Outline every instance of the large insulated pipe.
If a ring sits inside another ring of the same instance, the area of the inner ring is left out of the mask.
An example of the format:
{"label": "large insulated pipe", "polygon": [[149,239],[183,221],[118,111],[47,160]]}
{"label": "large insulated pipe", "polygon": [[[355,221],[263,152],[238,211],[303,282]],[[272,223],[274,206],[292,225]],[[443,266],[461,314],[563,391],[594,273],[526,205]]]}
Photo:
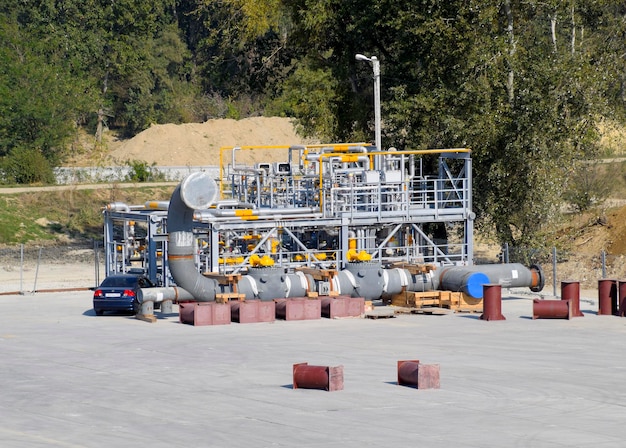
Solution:
{"label": "large insulated pipe", "polygon": [[456,291],[461,291],[474,298],[482,298],[483,294],[482,286],[485,284],[499,284],[504,287],[508,288],[515,287],[528,287],[534,292],[538,292],[542,290],[545,283],[545,278],[541,269],[538,265],[532,265],[529,269],[520,263],[509,263],[505,264],[492,264],[469,266],[458,266],[442,268],[439,275],[439,288],[443,290]]}
{"label": "large insulated pipe", "polygon": [[349,295],[355,297],[362,297],[366,300],[375,300],[381,297],[385,289],[385,284],[383,270],[381,264],[377,262],[361,262],[359,263],[346,263],[346,269],[339,272],[333,279],[333,285],[335,290],[341,295]]}
{"label": "large insulated pipe", "polygon": [[439,270],[432,270],[427,272],[412,274],[405,270],[408,276],[409,281],[407,287],[407,291],[417,292],[421,292],[437,290],[439,289]]}
{"label": "large insulated pipe", "polygon": [[249,267],[247,276],[242,276],[238,283],[238,292],[245,295],[245,299],[259,299],[263,301],[268,301],[280,298],[305,297],[307,293],[311,290],[314,283],[313,277],[298,271],[294,273],[285,273],[284,269],[275,267]]}
{"label": "large insulated pipe", "polygon": [[144,288],[140,289],[137,297],[140,304],[147,301],[157,302],[170,301],[174,302],[187,301],[192,301],[195,299],[193,295],[184,289],[176,287],[158,287],[154,288]]}
{"label": "large insulated pipe", "polygon": [[449,267],[441,270],[439,277],[440,285],[442,290],[458,292],[462,292],[474,298],[482,298],[483,294],[483,285],[491,283],[488,276],[484,272],[468,270],[468,267]]}
{"label": "large insulated pipe", "polygon": [[333,287],[340,294],[363,297],[367,300],[375,300],[384,295],[393,295],[399,293],[405,286],[407,291],[419,292],[439,290],[462,292],[474,298],[483,298],[483,284],[496,284],[506,287],[529,287],[532,291],[537,292],[543,288],[545,279],[539,266],[534,265],[529,268],[517,263],[470,266],[459,266],[445,267],[427,272],[414,274],[405,269],[382,269],[379,263],[367,262],[369,263],[348,263],[345,270],[339,272],[333,279]]}
{"label": "large insulated pipe", "polygon": [[190,293],[196,301],[213,301],[217,292],[219,292],[219,285],[217,281],[203,276],[198,272],[194,261],[196,249],[195,237],[193,233],[193,218],[195,209],[203,210],[208,208],[216,201],[218,190],[215,181],[202,172],[195,172],[187,176],[174,191],[171,198],[168,211],[167,224],[169,237],[168,256],[168,264],[172,277],[177,285]]}

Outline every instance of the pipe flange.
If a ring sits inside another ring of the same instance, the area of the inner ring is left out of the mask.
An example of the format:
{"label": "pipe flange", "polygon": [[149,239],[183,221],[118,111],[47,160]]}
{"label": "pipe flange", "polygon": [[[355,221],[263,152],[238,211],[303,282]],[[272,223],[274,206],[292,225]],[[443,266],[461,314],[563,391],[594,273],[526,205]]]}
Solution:
{"label": "pipe flange", "polygon": [[542,291],[545,285],[545,276],[542,269],[539,265],[535,264],[532,264],[529,269],[533,272],[536,272],[538,279],[538,284],[534,286],[531,286],[530,289],[533,292],[538,292]]}
{"label": "pipe flange", "polygon": [[180,184],[180,195],[183,202],[192,210],[202,210],[207,209],[216,202],[218,194],[218,188],[215,180],[211,178],[204,172],[195,172],[188,175]]}

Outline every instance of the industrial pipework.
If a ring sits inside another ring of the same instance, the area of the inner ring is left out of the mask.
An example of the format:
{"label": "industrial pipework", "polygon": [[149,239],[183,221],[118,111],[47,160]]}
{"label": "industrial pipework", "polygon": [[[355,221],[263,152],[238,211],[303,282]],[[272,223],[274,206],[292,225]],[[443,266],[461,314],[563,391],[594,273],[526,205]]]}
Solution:
{"label": "industrial pipework", "polygon": [[[397,294],[404,289],[408,291],[433,291],[437,290],[460,291],[473,298],[482,298],[482,285],[490,283],[500,284],[507,287],[527,287],[539,292],[544,286],[543,274],[538,266],[527,267],[517,263],[470,266],[442,266],[413,275],[410,270],[399,267],[385,268],[380,260],[374,260],[363,251],[350,250],[351,258],[339,268],[329,281],[317,279],[305,272],[275,265],[271,255],[258,256],[254,254],[246,256],[247,270],[236,284],[222,284],[201,274],[196,263],[198,247],[196,227],[199,217],[208,222],[223,217],[224,208],[216,206],[218,189],[215,181],[202,172],[189,174],[175,189],[170,200],[167,215],[168,243],[168,268],[177,287],[150,288],[141,290],[139,301],[214,301],[218,293],[241,294],[247,299],[269,300],[304,296],[308,293],[325,290],[368,300],[375,300],[387,295]],[[235,209],[233,214],[239,216],[259,216],[265,209]],[[267,249],[267,238],[260,244]],[[270,243],[268,253],[272,253],[274,249]],[[293,210],[286,210],[286,215],[290,214]],[[217,242],[213,237],[212,244]]]}

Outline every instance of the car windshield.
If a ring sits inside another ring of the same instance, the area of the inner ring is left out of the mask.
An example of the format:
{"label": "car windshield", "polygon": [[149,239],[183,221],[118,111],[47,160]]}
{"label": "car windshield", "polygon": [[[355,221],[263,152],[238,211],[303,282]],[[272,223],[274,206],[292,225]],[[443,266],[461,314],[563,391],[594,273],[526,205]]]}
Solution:
{"label": "car windshield", "polygon": [[133,288],[137,285],[138,281],[138,277],[130,277],[112,276],[106,278],[101,284],[100,286],[105,287],[128,287]]}

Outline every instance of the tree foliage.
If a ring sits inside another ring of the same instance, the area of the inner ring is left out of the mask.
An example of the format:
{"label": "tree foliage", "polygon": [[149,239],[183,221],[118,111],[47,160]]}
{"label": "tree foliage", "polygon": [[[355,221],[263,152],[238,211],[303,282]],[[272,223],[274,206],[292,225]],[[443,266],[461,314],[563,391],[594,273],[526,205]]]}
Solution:
{"label": "tree foliage", "polygon": [[596,124],[602,117],[626,121],[626,72],[622,59],[626,51],[626,5],[610,0],[501,0],[495,3],[482,0],[206,0],[151,2],[147,0],[82,0],[26,2],[7,0],[0,9],[0,158],[23,153],[41,154],[52,167],[61,161],[74,127],[86,124],[99,133],[106,124],[131,137],[153,123],[201,120],[216,116],[238,117],[266,112],[296,117],[302,132],[326,141],[373,140],[374,124],[372,66],[354,59],[357,52],[377,57],[381,63],[383,146],[409,149],[466,146],[472,148],[474,161],[474,204],[479,224],[494,228],[500,240],[520,245],[537,242],[542,226],[554,216],[566,192],[573,162],[594,158],[598,136]]}
{"label": "tree foliage", "polygon": [[[593,156],[597,139],[596,121],[599,116],[624,105],[612,91],[616,92],[620,65],[602,43],[609,25],[618,22],[624,13],[593,1],[547,2],[502,1],[499,5],[481,1],[383,1],[369,2],[329,0],[323,2],[293,1],[297,27],[318,54],[331,55],[318,61],[332,70],[339,83],[352,88],[338,89],[336,110],[349,112],[345,122],[338,113],[338,138],[355,128],[348,120],[361,118],[360,126],[372,123],[372,98],[361,92],[372,89],[370,80],[362,76],[370,67],[356,65],[353,60],[356,53],[376,55],[381,61],[383,96],[383,146],[414,148],[467,146],[473,149],[475,173],[475,206],[480,223],[494,227],[500,240],[518,244],[534,242],[542,225],[554,215],[561,200],[572,160],[584,159]],[[359,108],[370,111],[366,121],[353,111]],[[625,41],[612,38],[613,51]]]}

